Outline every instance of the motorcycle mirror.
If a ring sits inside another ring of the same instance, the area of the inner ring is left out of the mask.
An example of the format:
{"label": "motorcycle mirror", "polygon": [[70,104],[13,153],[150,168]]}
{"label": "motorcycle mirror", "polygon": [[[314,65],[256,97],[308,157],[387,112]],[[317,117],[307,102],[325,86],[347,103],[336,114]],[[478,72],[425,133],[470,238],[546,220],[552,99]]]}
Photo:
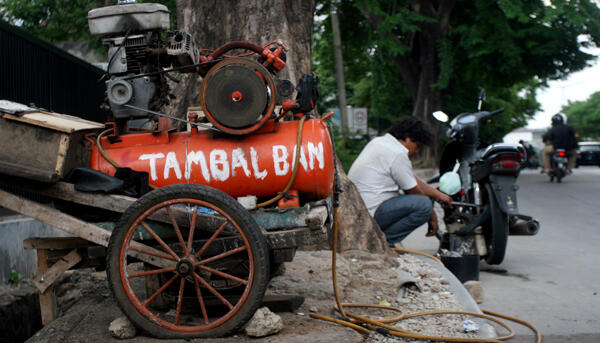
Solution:
{"label": "motorcycle mirror", "polygon": [[482,88],[479,95],[477,109],[479,111],[481,111],[482,105],[486,98],[486,93],[484,88]]}
{"label": "motorcycle mirror", "polygon": [[442,111],[436,111],[432,114],[435,119],[441,122],[446,123],[449,119],[448,115],[446,114]]}

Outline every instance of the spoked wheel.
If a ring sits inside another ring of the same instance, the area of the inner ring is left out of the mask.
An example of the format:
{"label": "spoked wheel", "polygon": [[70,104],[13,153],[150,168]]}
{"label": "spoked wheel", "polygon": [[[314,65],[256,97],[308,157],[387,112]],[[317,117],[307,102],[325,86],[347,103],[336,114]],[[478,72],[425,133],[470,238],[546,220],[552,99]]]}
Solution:
{"label": "spoked wheel", "polygon": [[500,210],[499,205],[490,185],[486,183],[485,188],[487,194],[487,198],[490,208],[491,214],[490,219],[483,224],[483,230],[488,253],[485,259],[488,264],[499,264],[503,261],[505,254],[507,245],[509,229],[509,219],[508,215]]}
{"label": "spoked wheel", "polygon": [[262,301],[268,281],[269,271],[269,258],[266,241],[254,219],[238,202],[226,194],[210,187],[198,185],[181,184],[161,188],[143,196],[125,211],[111,236],[108,248],[107,267],[110,287],[121,309],[135,325],[151,335],[163,338],[211,337],[227,335],[241,328],[252,316]]}

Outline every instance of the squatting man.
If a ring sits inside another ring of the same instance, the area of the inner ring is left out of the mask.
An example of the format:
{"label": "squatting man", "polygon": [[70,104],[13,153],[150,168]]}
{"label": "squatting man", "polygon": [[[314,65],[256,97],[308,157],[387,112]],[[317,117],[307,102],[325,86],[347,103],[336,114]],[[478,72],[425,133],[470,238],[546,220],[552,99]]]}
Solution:
{"label": "squatting man", "polygon": [[437,217],[433,209],[432,199],[447,207],[452,201],[451,197],[430,186],[414,175],[412,165],[409,158],[416,154],[421,146],[431,142],[431,133],[425,124],[417,118],[412,116],[405,116],[393,124],[385,135],[375,138],[366,145],[352,165],[347,176],[356,186],[370,214],[378,224],[386,236],[388,244],[392,247],[402,247],[400,242],[418,227],[427,222],[429,226],[426,236],[434,236],[438,230]]}

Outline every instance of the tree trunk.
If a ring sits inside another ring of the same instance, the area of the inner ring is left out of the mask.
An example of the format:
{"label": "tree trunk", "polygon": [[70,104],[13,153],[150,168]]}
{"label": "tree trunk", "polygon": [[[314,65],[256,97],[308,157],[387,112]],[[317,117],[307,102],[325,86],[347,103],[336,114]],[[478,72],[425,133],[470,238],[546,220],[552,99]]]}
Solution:
{"label": "tree trunk", "polygon": [[[314,8],[315,4],[314,0],[230,0],[226,1],[208,0],[199,1],[191,0],[177,0],[177,18],[180,29],[187,31],[194,37],[198,48],[203,49],[213,50],[225,43],[232,41],[246,41],[262,46],[274,41],[281,41],[288,46],[286,66],[279,74],[280,79],[290,79],[295,85],[303,73],[310,73],[310,58]],[[181,117],[185,114],[188,106],[199,106],[199,99],[201,79],[197,74],[185,74],[180,82],[173,88],[172,92],[176,97],[171,106],[171,111]]]}
{"label": "tree trunk", "polygon": [[[395,55],[395,61],[413,99],[413,110],[412,115],[421,119],[430,126],[434,135],[433,145],[424,151],[422,158],[426,166],[434,166],[437,160],[440,125],[430,116],[434,111],[442,109],[443,101],[443,90],[432,86],[439,80],[439,60],[437,44],[448,35],[450,16],[457,0],[443,0],[439,1],[425,0],[413,0],[410,6],[412,10],[418,13],[436,19],[434,23],[421,22],[419,31],[392,36],[401,44],[407,46],[410,50],[403,54]],[[376,30],[385,20],[382,15],[362,10],[362,12]]]}
{"label": "tree trunk", "polygon": [[385,235],[381,230],[376,222],[370,215],[356,187],[347,177],[339,160],[336,160],[342,191],[340,195],[340,206],[337,213],[338,219],[338,251],[355,250],[367,250],[374,253],[382,253],[391,251],[388,247]]}
{"label": "tree trunk", "polygon": [[[177,16],[180,29],[187,31],[195,38],[198,47],[213,50],[225,43],[240,40],[262,45],[278,40],[284,42],[288,47],[286,66],[279,75],[282,78],[288,78],[295,84],[304,73],[310,73],[311,40],[315,0],[233,0],[225,1],[207,0],[203,1],[185,0],[177,0]],[[339,210],[340,246],[341,250],[368,249],[374,252],[380,252],[386,250],[385,237],[368,213],[356,189],[343,173],[341,165],[337,168],[342,175],[342,186],[345,191],[341,196],[341,206]],[[179,83],[174,86],[172,92],[177,98],[172,102],[170,112],[183,117],[189,106],[198,106],[201,80],[197,74],[184,74]]]}

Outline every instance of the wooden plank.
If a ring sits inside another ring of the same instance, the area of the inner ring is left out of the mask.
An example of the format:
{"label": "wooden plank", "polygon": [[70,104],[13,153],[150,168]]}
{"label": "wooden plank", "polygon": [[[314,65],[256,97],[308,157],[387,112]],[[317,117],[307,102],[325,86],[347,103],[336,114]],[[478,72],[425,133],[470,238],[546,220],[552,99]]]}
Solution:
{"label": "wooden plank", "polygon": [[[52,287],[47,288],[45,292],[40,292],[39,295],[40,307],[42,323],[44,326],[48,324],[54,320],[57,316],[56,297],[54,293],[54,286],[50,286]],[[43,249],[39,249],[37,252],[38,265],[37,266],[37,275],[42,275],[46,272],[47,268],[47,251]]]}
{"label": "wooden plank", "polygon": [[23,243],[24,249],[28,250],[33,249],[64,249],[85,248],[91,246],[93,243],[90,242],[78,237],[47,237],[41,238],[35,237],[31,237],[24,240]]}
{"label": "wooden plank", "polygon": [[82,256],[77,252],[77,249],[73,249],[71,252],[63,257],[51,267],[41,274],[36,275],[35,280],[34,278],[33,283],[40,292],[43,293],[67,270],[78,263],[82,260]]}
{"label": "wooden plank", "polygon": [[38,111],[34,112],[28,112],[21,116],[17,116],[9,114],[4,114],[3,118],[13,120],[62,132],[69,133],[85,130],[100,130],[104,128],[104,124],[99,123],[86,120],[77,117],[56,113]]}
{"label": "wooden plank", "polygon": [[[64,182],[57,182],[46,187],[40,187],[40,185],[33,185],[26,183],[19,183],[18,187],[24,190],[58,199],[64,200],[121,213],[125,211],[136,199],[131,197],[120,195],[114,195],[97,192],[80,192],[75,189],[73,184]],[[14,185],[13,180],[5,180],[0,183]]]}
{"label": "wooden plank", "polygon": [[55,172],[60,178],[64,177],[63,172],[69,172],[65,170],[65,165],[70,143],[70,136],[67,134],[61,134],[59,143],[58,147],[56,163]]}
{"label": "wooden plank", "polygon": [[[107,247],[111,233],[94,225],[78,219],[52,208],[41,205],[33,201],[17,196],[5,191],[0,190],[0,205],[15,212],[25,215],[54,227],[102,246]],[[152,265],[162,268],[173,267],[175,262],[130,250],[129,255],[137,258]],[[132,242],[131,246],[153,252],[158,252],[153,248],[137,242]]]}

